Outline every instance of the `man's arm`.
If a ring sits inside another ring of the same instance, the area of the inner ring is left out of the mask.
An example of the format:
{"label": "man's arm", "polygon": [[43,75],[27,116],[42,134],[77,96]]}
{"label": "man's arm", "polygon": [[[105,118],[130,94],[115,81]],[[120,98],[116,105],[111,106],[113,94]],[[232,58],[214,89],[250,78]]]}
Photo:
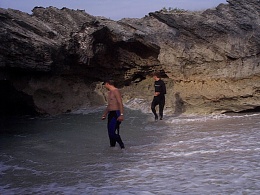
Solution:
{"label": "man's arm", "polygon": [[106,118],[108,111],[108,105],[104,111],[103,115],[102,116],[102,120],[106,119]]}
{"label": "man's arm", "polygon": [[119,106],[120,114],[121,114],[118,118],[118,120],[123,121],[123,115],[124,111],[122,99],[121,94],[119,90],[115,90],[115,96]]}

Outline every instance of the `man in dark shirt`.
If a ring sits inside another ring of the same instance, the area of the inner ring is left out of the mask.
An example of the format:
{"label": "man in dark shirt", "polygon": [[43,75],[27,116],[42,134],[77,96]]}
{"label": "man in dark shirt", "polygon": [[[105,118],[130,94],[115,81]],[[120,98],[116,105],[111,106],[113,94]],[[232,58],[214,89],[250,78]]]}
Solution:
{"label": "man in dark shirt", "polygon": [[151,104],[151,109],[155,117],[156,122],[158,119],[158,115],[157,115],[155,107],[158,105],[159,105],[159,112],[160,120],[164,119],[163,118],[163,111],[165,104],[165,100],[166,88],[165,84],[163,80],[161,80],[161,77],[159,73],[155,73],[153,76],[154,80],[155,80],[154,84],[155,90],[155,92],[153,100]]}

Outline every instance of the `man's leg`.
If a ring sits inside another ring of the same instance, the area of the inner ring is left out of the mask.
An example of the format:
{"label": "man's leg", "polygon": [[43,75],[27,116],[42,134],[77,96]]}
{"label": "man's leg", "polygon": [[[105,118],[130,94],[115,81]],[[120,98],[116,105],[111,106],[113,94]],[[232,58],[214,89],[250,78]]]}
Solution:
{"label": "man's leg", "polygon": [[108,117],[108,121],[107,126],[109,139],[110,141],[110,145],[111,147],[115,147],[116,143],[116,136],[115,132],[116,128],[116,124],[117,120],[115,116],[116,116],[115,112],[109,112]]}
{"label": "man's leg", "polygon": [[160,120],[164,119],[163,118],[163,112],[165,104],[165,97],[163,97],[165,96],[161,97],[159,105],[159,110]]}
{"label": "man's leg", "polygon": [[[118,113],[117,113],[113,111],[109,113],[108,120],[109,121],[108,126],[108,131],[110,142],[110,146],[113,147],[117,144],[115,143],[118,142],[118,143],[122,149],[123,147],[124,149],[124,144],[119,134],[119,125],[122,123],[119,121],[117,121],[118,115]],[[117,129],[117,134],[116,132]]]}
{"label": "man's leg", "polygon": [[110,147],[115,147],[116,143],[116,141],[113,137],[109,136],[110,142]]}
{"label": "man's leg", "polygon": [[159,104],[158,103],[156,99],[156,97],[154,97],[152,102],[151,105],[151,109],[155,117],[155,120],[158,120],[158,115],[157,115],[155,107]]}
{"label": "man's leg", "polygon": [[119,125],[122,123],[118,121],[117,122],[116,128],[117,132],[118,133],[115,133],[116,140],[120,146],[122,150],[124,147],[125,149],[124,144],[122,140],[120,135],[119,134]]}

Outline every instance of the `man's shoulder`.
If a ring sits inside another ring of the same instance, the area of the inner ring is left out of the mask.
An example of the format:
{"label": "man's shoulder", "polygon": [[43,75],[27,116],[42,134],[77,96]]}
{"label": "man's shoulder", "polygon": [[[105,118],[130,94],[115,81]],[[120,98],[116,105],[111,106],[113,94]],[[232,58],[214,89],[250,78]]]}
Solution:
{"label": "man's shoulder", "polygon": [[119,89],[117,88],[114,89],[110,91],[115,94],[120,93]]}
{"label": "man's shoulder", "polygon": [[158,83],[164,83],[164,82],[161,78],[159,81],[158,79]]}

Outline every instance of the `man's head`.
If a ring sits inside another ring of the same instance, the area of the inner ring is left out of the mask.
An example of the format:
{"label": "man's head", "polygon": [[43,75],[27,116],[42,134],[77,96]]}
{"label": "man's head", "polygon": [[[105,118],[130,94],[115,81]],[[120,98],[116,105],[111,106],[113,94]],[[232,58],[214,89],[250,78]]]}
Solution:
{"label": "man's head", "polygon": [[108,80],[105,80],[103,84],[105,85],[107,82],[109,85],[113,85],[114,86],[115,85],[115,81],[111,79],[106,79]]}
{"label": "man's head", "polygon": [[153,75],[153,79],[157,81],[158,80],[161,78],[161,74],[159,72],[155,72]]}
{"label": "man's head", "polygon": [[110,87],[114,87],[115,83],[114,80],[110,79],[106,80],[103,82],[103,84],[107,89],[110,89]]}

